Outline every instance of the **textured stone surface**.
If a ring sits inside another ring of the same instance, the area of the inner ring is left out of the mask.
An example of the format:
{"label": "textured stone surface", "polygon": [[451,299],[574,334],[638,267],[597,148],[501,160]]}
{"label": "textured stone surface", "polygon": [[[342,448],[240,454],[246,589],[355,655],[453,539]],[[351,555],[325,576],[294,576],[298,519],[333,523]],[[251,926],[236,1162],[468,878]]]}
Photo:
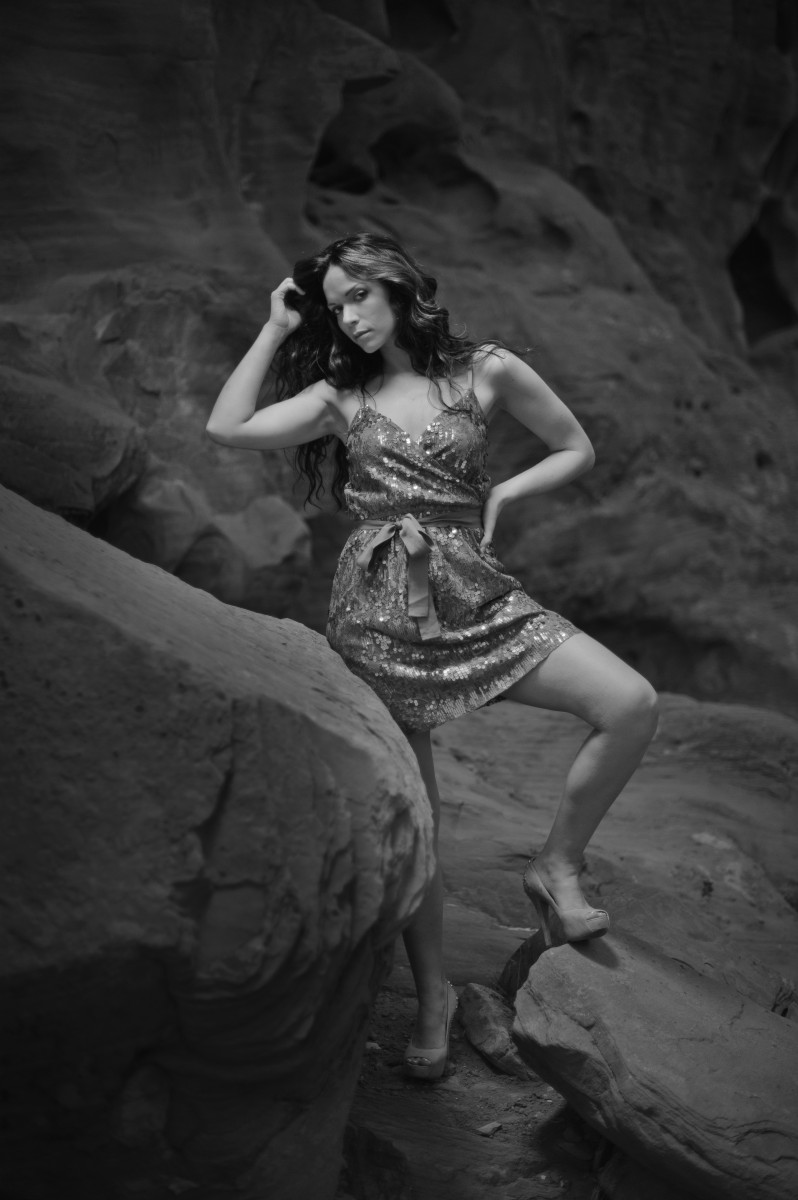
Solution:
{"label": "textured stone surface", "polygon": [[279,495],[255,497],[243,510],[227,513],[213,512],[201,486],[195,481],[176,477],[164,463],[153,463],[132,489],[102,517],[102,534],[107,541],[142,561],[156,564],[176,574],[180,579],[204,589],[226,603],[283,616],[292,612],[296,595],[303,586],[310,561],[310,534],[305,520]]}
{"label": "textured stone surface", "polygon": [[415,760],[387,713],[320,638],[301,626],[229,607],[2,491],[2,695],[4,732],[0,787],[5,798],[2,946],[4,1121],[15,1148],[3,1171],[16,1196],[122,1194],[126,1186],[149,1198],[181,1180],[253,1199],[329,1197],[336,1187],[341,1139],[359,1063],[368,1010],[394,934],[418,901],[430,869],[430,827]]}
{"label": "textured stone surface", "polygon": [[530,1079],[530,1071],[519,1055],[511,1036],[512,1013],[502,995],[498,992],[483,985],[470,983],[459,994],[459,1009],[461,1022],[472,1046],[498,1071],[522,1079]]}
{"label": "textured stone surface", "polygon": [[686,1191],[682,1185],[674,1185],[664,1180],[657,1173],[642,1167],[615,1147],[597,1173],[599,1183],[602,1190],[610,1200],[639,1200],[644,1197],[648,1200],[695,1200],[695,1193]]}
{"label": "textured stone surface", "polygon": [[[366,1128],[351,1123],[347,1128],[344,1143],[344,1169],[340,1186],[347,1189],[347,1194],[366,1200],[384,1197],[388,1200],[416,1200],[408,1163],[404,1155],[389,1141],[379,1137]],[[336,1200],[344,1200],[339,1191]]]}
{"label": "textured stone surface", "polygon": [[132,485],[142,470],[146,454],[146,440],[138,424],[100,398],[82,396],[51,378],[35,377],[4,367],[0,372],[0,478],[5,484],[40,506],[88,520]]}
{"label": "textured stone surface", "polygon": [[678,305],[690,325],[714,340],[720,330],[741,329],[738,303],[724,261],[770,203],[776,228],[795,231],[795,54],[798,37],[793,14],[778,0],[736,5],[726,0],[709,0],[695,21],[681,3],[663,8],[649,1],[622,8],[606,2],[536,0],[531,11],[509,0],[488,7],[454,0],[449,7],[458,24],[458,38],[429,45],[424,55],[455,88],[468,95],[465,126],[471,139],[495,143],[506,155],[548,163],[612,217],[621,235],[660,290]]}
{"label": "textured stone surface", "polygon": [[[611,886],[612,928],[655,942],[660,953],[676,962],[687,964],[704,976],[724,983],[733,990],[769,1011],[798,1022],[798,998],[794,978],[772,966],[767,966],[737,943],[729,929],[734,917],[724,915],[721,926],[695,903],[676,894],[656,889],[639,882]],[[790,906],[768,881],[762,868],[738,851],[724,863],[726,880],[739,895],[729,897],[728,908],[733,913],[736,900],[761,905],[761,912],[782,912],[788,922],[795,920]],[[525,981],[530,970],[547,949],[542,934],[537,931],[513,953],[503,969],[499,983],[504,994],[512,1000]],[[767,893],[750,896],[744,891],[746,874],[764,885]],[[715,889],[710,876],[706,874],[702,886],[705,897]],[[703,846],[712,841],[712,834],[698,833],[692,838]],[[761,918],[762,924],[775,925],[772,915],[770,921]]]}
{"label": "textured stone surface", "polygon": [[516,998],[514,1033],[521,1054],[539,1074],[553,1084],[588,1122],[636,1159],[666,1179],[710,1200],[745,1200],[753,1194],[765,1200],[782,1200],[798,1188],[798,1156],[794,1133],[798,1119],[798,1089],[790,1066],[798,1052],[798,1028],[683,965],[672,962],[632,935],[618,934],[586,948],[556,947],[541,956]]}

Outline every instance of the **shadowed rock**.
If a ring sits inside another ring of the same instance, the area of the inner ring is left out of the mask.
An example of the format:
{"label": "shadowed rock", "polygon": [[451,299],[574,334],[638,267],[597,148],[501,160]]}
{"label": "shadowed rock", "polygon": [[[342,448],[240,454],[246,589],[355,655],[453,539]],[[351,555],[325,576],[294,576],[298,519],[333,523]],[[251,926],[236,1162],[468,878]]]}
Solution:
{"label": "shadowed rock", "polygon": [[417,905],[432,867],[427,803],[413,754],[372,691],[349,674],[323,639],[296,624],[226,607],[153,566],[143,564],[0,490],[3,745],[0,779],[6,814],[0,859],[4,911],[0,979],[7,1130],[15,1147],[3,1170],[16,1196],[112,1194],[112,1187],[130,1186],[146,1196],[197,1185],[253,1200],[315,1200],[333,1195],[340,1163],[340,1143],[360,1060],[369,1005],[385,969],[392,939]]}
{"label": "shadowed rock", "polygon": [[39,505],[87,521],[133,484],[145,468],[146,438],[137,424],[117,408],[94,397],[88,397],[54,379],[31,375],[4,366],[0,372],[0,483]]}
{"label": "shadowed rock", "polygon": [[542,955],[517,995],[514,1034],[522,1057],[558,1090],[592,1126],[657,1175],[707,1200],[781,1200],[798,1189],[798,1158],[794,1133],[798,1119],[798,1090],[792,1065],[798,1053],[798,1031],[794,1024],[764,1010],[682,964],[669,960],[629,934],[617,934],[584,947],[561,946]]}
{"label": "shadowed rock", "polygon": [[102,523],[102,534],[107,541],[137,558],[170,570],[185,582],[200,587],[226,603],[276,615],[288,614],[310,566],[310,532],[303,518],[279,495],[260,496],[238,512],[213,512],[208,499],[196,481],[173,476],[166,464],[155,464],[129,493],[110,509]]}
{"label": "shadowed rock", "polygon": [[469,1041],[494,1068],[502,1073],[522,1079],[532,1078],[533,1074],[521,1059],[511,1036],[512,1013],[505,999],[495,990],[480,984],[468,983],[459,994],[459,1006],[460,1018]]}

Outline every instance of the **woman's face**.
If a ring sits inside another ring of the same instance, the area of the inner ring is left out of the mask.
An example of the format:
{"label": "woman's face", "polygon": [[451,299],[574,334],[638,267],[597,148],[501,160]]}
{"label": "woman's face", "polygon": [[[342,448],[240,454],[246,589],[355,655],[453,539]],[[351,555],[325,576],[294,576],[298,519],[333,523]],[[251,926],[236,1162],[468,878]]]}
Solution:
{"label": "woman's face", "polygon": [[342,332],[367,353],[374,353],[392,339],[396,331],[396,317],[390,305],[387,290],[379,280],[359,279],[348,274],[339,266],[331,266],[324,277],[323,288],[329,309]]}

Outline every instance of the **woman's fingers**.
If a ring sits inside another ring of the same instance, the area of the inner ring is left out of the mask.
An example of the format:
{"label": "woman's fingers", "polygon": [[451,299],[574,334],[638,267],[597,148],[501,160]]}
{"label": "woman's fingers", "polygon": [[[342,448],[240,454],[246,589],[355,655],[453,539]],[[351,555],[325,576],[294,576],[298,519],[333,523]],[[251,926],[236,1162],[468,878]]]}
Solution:
{"label": "woman's fingers", "polygon": [[301,295],[305,294],[304,289],[297,286],[292,277],[286,277],[271,294],[271,305],[270,320],[273,325],[287,330],[291,333],[301,322],[302,318],[301,314],[297,309],[286,304],[286,297],[289,292],[296,292]]}
{"label": "woman's fingers", "polygon": [[271,296],[284,298],[288,291],[293,290],[303,295],[305,294],[304,290],[295,283],[292,277],[288,277],[281,282]]}

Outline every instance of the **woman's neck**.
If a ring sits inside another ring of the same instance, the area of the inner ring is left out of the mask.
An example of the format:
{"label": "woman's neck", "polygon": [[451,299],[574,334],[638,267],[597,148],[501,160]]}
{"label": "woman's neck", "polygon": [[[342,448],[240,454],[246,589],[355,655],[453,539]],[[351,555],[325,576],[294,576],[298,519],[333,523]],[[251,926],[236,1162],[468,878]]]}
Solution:
{"label": "woman's neck", "polygon": [[410,356],[408,352],[398,347],[392,342],[383,346],[380,351],[382,359],[382,374],[385,379],[408,375],[418,374],[413,369]]}

